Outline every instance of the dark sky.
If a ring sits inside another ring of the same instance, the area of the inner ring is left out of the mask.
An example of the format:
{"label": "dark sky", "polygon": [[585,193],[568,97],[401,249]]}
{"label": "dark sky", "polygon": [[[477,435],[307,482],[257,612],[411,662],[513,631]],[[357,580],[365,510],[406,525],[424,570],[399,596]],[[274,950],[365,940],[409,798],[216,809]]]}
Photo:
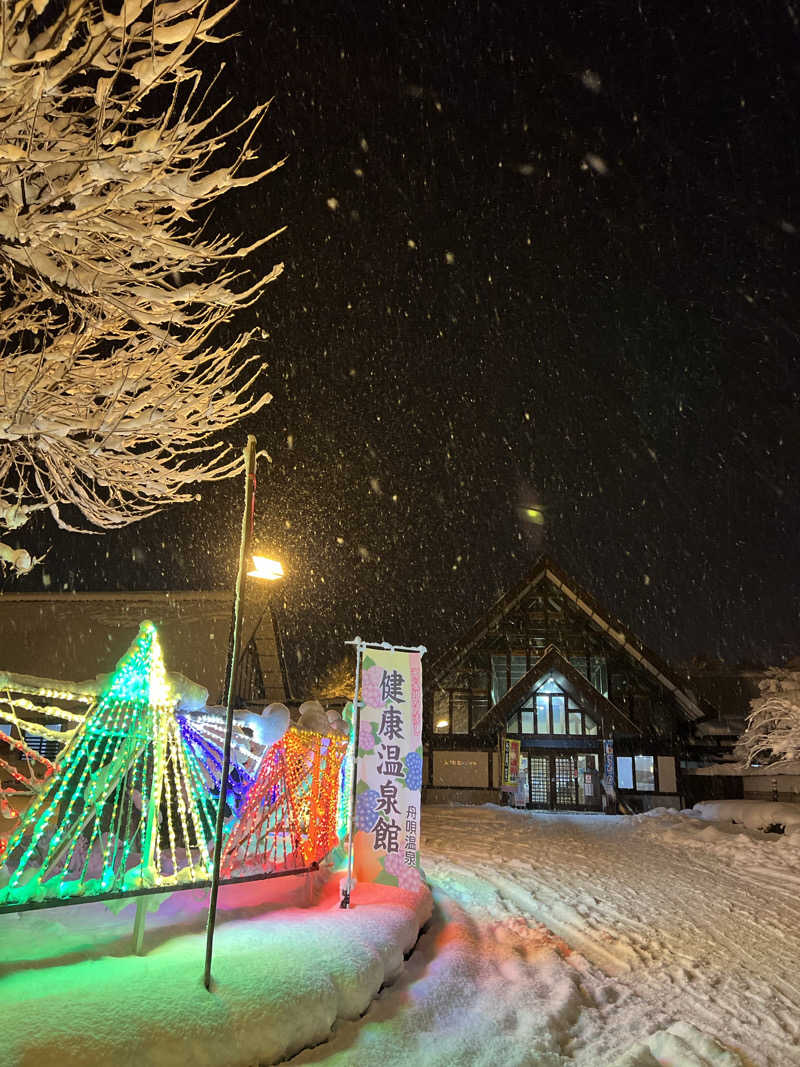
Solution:
{"label": "dark sky", "polygon": [[[318,668],[352,635],[440,647],[526,571],[543,548],[656,649],[675,659],[703,651],[726,658],[780,660],[797,651],[798,530],[800,526],[798,317],[800,12],[792,3],[656,4],[460,0],[456,3],[242,2],[227,23],[243,35],[222,50],[236,113],[274,96],[262,138],[265,162],[287,154],[283,171],[229,199],[214,223],[252,238],[284,223],[289,229],[265,251],[263,266],[283,258],[287,269],[252,313],[271,334],[263,346],[273,404],[245,425],[274,459],[260,468],[257,527],[263,545],[286,562],[287,642],[307,670]],[[55,543],[43,569],[55,588],[160,588],[232,584],[237,551],[241,484],[207,486],[202,505],[180,507],[121,533],[92,539],[41,532],[39,545]],[[544,527],[520,520],[519,505],[541,508]],[[42,589],[42,573],[15,587]],[[209,72],[222,53],[206,50]]]}

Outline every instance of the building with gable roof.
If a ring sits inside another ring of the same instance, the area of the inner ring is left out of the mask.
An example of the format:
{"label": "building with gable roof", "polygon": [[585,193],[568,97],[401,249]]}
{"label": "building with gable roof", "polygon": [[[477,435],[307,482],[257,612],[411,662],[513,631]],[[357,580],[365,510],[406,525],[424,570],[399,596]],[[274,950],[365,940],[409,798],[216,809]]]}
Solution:
{"label": "building with gable roof", "polygon": [[[210,703],[224,702],[232,616],[232,593],[225,591],[184,591],[9,593],[0,594],[0,670],[79,682],[110,671],[128,647],[142,620],[149,619],[156,624],[170,667],[208,689]],[[292,693],[279,626],[267,592],[254,585],[248,592],[244,610],[241,651],[235,674],[236,705],[290,700]]]}
{"label": "building with gable roof", "polygon": [[520,805],[551,810],[641,811],[660,806],[681,806],[679,759],[696,725],[716,711],[689,688],[686,680],[609,613],[553,561],[543,556],[528,576],[496,602],[475,624],[426,666],[424,704],[426,755],[424,779],[426,801],[484,802],[501,800],[503,746],[507,740],[520,742],[520,772],[513,798]]}

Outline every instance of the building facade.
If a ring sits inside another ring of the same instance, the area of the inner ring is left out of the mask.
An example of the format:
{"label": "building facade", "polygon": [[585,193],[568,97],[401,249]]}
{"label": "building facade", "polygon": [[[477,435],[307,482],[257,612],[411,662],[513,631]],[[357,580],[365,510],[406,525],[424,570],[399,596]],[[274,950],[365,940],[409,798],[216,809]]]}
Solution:
{"label": "building facade", "polygon": [[679,760],[696,726],[715,710],[687,687],[685,680],[608,613],[549,558],[541,558],[531,573],[426,667],[424,699],[426,756],[424,771],[426,801],[497,802],[501,801],[501,758],[504,739],[519,740],[521,748],[520,774],[514,802],[547,810],[643,811],[658,806],[681,806]]}
{"label": "building facade", "polygon": [[[111,671],[129,646],[142,620],[149,619],[157,625],[168,670],[179,672],[208,689],[210,703],[223,703],[232,619],[232,594],[224,591],[159,591],[155,592],[0,594],[0,671],[80,682]],[[292,695],[279,629],[267,597],[257,590],[248,596],[243,622],[241,652],[234,677],[238,704],[289,700]]]}

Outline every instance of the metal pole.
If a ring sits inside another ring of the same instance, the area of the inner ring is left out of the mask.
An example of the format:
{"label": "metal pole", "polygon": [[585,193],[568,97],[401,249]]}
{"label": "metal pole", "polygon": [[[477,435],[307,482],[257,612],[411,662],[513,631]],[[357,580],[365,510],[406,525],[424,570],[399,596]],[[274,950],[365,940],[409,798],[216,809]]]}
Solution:
{"label": "metal pole", "polygon": [[245,498],[240,545],[239,565],[236,585],[231,667],[227,690],[226,729],[215,837],[213,868],[207,925],[204,983],[206,989],[210,991],[214,932],[219,884],[225,809],[230,763],[235,683],[235,666],[237,662],[241,635],[247,565],[249,552],[255,483],[256,438],[249,434],[244,452],[245,462]]}
{"label": "metal pole", "polygon": [[145,926],[147,907],[145,897],[137,897],[135,917],[133,937],[134,947],[134,953],[138,956],[143,955],[143,941],[145,930]]}
{"label": "metal pole", "polygon": [[363,650],[362,642],[357,637],[355,641],[357,657],[355,676],[354,713],[353,724],[353,756],[351,790],[351,799],[348,830],[348,852],[347,875],[340,905],[341,909],[348,909],[350,905],[353,855],[353,830],[357,798],[356,794],[360,721],[360,710],[361,702],[359,697],[360,683],[360,673]]}

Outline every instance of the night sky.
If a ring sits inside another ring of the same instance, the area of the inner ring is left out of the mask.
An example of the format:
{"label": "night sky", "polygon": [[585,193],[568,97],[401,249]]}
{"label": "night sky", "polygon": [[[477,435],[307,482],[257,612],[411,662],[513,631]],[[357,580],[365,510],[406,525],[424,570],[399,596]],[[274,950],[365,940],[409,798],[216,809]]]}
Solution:
{"label": "night sky", "polygon": [[[350,636],[442,647],[547,551],[649,644],[674,660],[700,654],[778,662],[797,652],[798,529],[800,525],[798,325],[800,6],[738,0],[708,6],[637,2],[376,3],[242,1],[226,25],[242,37],[203,55],[209,70],[226,58],[225,88],[237,97],[232,116],[274,96],[261,138],[265,162],[287,155],[286,166],[259,186],[232,193],[212,223],[249,239],[286,224],[258,262],[286,261],[285,273],[238,323],[267,329],[265,383],[275,400],[230,438],[239,448],[250,431],[273,458],[259,467],[257,535],[266,552],[284,559],[287,641],[308,676],[339,655]],[[61,589],[222,587],[234,582],[243,486],[233,482],[204,487],[202,504],[178,507],[122,532],[88,539],[37,526],[25,543],[52,550],[38,573],[5,589]],[[542,512],[543,525],[523,518],[531,506]]]}

